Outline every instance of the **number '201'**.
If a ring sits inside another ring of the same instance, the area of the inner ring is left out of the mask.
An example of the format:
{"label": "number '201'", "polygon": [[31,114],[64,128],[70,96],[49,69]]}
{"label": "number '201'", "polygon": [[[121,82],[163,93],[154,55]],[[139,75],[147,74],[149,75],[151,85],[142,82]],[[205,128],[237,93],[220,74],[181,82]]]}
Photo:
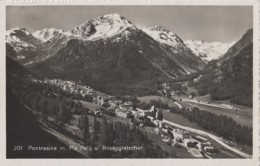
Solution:
{"label": "number '201'", "polygon": [[17,151],[23,150],[21,149],[24,147],[21,146],[14,146],[14,150]]}

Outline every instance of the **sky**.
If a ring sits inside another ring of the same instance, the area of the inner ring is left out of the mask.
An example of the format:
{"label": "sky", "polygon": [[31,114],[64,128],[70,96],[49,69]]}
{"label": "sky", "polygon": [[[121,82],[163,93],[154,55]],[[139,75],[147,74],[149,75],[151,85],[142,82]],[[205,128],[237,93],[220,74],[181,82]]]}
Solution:
{"label": "sky", "polygon": [[10,6],[7,7],[6,24],[6,29],[8,30],[14,28],[25,28],[32,32],[45,28],[54,28],[63,29],[69,31],[86,21],[106,14],[118,13],[120,15],[128,19],[138,27],[143,28],[159,25],[175,33],[184,40],[203,40],[209,42],[219,41],[227,43],[237,41],[248,29],[253,27],[253,14],[252,7],[248,6]]}

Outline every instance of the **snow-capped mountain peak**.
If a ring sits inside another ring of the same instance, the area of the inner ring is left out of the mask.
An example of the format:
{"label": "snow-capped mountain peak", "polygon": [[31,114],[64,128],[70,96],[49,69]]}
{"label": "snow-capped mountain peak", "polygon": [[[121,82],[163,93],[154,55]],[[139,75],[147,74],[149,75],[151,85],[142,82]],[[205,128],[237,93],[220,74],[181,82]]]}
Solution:
{"label": "snow-capped mountain peak", "polygon": [[132,23],[125,18],[117,14],[106,14],[108,15],[103,15],[97,18],[87,21],[79,26],[72,30],[72,34],[78,38],[89,40],[104,38],[110,37],[121,32],[130,27],[134,29],[138,29]]}
{"label": "snow-capped mountain peak", "polygon": [[23,28],[13,28],[13,29],[6,31],[6,42],[15,48],[16,51],[18,52],[24,48],[36,48],[36,45],[40,43],[39,42],[27,29]]}
{"label": "snow-capped mountain peak", "polygon": [[189,40],[185,41],[185,43],[192,51],[195,55],[199,56],[205,62],[210,62],[208,61],[219,59],[234,43],[234,42],[229,43],[213,42],[206,42],[202,40]]}
{"label": "snow-capped mountain peak", "polygon": [[39,30],[33,33],[34,36],[40,40],[44,42],[48,41],[49,40],[55,36],[57,36],[61,34],[69,36],[70,34],[71,36],[70,32],[67,32],[61,29],[51,28],[45,28],[41,30]]}
{"label": "snow-capped mountain peak", "polygon": [[157,25],[157,26],[152,27],[150,28],[146,28],[142,30],[154,39],[159,42],[163,44],[165,44],[172,47],[184,46],[184,44],[180,37],[176,34],[162,27]]}
{"label": "snow-capped mountain peak", "polygon": [[110,14],[104,15],[100,17],[99,16],[99,21],[103,20],[104,21],[108,21],[110,22],[111,20],[115,22],[121,23],[121,24],[126,26],[130,24],[133,25],[131,22],[124,17],[119,15],[120,14],[115,13],[114,14]]}
{"label": "snow-capped mountain peak", "polygon": [[150,31],[163,31],[169,33],[170,31],[164,28],[159,25],[156,25],[156,26],[148,28]]}
{"label": "snow-capped mountain peak", "polygon": [[18,33],[22,33],[26,35],[30,35],[31,34],[27,29],[23,28],[14,28],[12,29],[7,31],[6,35],[8,36],[15,35]]}

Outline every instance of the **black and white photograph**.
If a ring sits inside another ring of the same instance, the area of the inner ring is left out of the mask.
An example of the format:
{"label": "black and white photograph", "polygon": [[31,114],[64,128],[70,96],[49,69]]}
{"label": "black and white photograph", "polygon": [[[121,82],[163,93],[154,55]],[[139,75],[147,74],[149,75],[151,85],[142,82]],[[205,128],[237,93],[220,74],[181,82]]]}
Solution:
{"label": "black and white photograph", "polygon": [[253,51],[254,46],[253,6],[188,6],[166,5],[151,6],[147,5],[105,6],[6,6],[6,30],[5,35],[6,57],[6,159],[58,158],[69,159],[155,159],[253,159],[253,140]]}

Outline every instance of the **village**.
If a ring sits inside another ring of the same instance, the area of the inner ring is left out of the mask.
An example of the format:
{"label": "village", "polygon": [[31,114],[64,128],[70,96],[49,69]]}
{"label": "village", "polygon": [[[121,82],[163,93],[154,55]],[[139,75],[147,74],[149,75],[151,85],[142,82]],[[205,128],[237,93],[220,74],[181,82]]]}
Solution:
{"label": "village", "polygon": [[[65,91],[75,95],[79,95],[83,97],[74,101],[79,102],[89,110],[85,113],[92,116],[100,117],[105,116],[110,116],[119,118],[127,120],[132,125],[136,125],[144,129],[148,132],[157,135],[161,136],[161,141],[165,144],[177,148],[183,148],[195,158],[211,158],[207,155],[213,154],[218,152],[218,150],[212,146],[211,142],[207,139],[199,135],[195,135],[186,130],[181,129],[166,123],[163,120],[162,114],[160,109],[153,106],[150,109],[146,110],[139,108],[134,108],[133,102],[129,101],[123,101],[115,97],[96,91],[91,88],[87,86],[83,86],[75,82],[71,81],[65,81],[57,79],[47,79],[42,83],[53,85],[59,87]],[[65,125],[67,131],[68,131],[74,135],[79,135],[81,134],[80,130],[77,126],[77,119],[79,119],[79,115],[73,115],[74,119],[72,123]],[[88,95],[88,101],[83,99]],[[90,96],[93,99],[89,100]]]}

